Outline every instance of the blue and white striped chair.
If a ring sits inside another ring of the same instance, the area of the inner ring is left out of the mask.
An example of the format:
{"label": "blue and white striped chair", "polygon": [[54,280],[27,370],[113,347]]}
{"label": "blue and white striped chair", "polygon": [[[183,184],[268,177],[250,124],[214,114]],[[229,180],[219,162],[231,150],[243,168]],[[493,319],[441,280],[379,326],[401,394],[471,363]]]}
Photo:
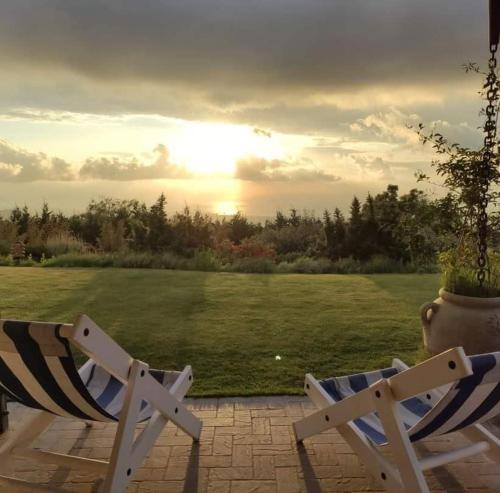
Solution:
{"label": "blue and white striped chair", "polygon": [[[0,389],[12,399],[38,411],[34,417],[25,423],[0,446],[0,469],[7,467],[10,458],[16,456],[33,458],[41,462],[84,468],[105,475],[102,491],[106,493],[122,493],[147,455],[169,419],[197,441],[201,432],[201,422],[181,402],[193,382],[192,372],[189,366],[181,372],[153,370],[141,361],[134,359],[108,336],[89,318],[82,314],[73,325],[32,322],[0,320]],[[56,416],[83,420],[90,426],[92,422],[119,423],[109,462],[53,453],[29,448],[31,444],[49,425]],[[32,485],[7,475],[1,475],[0,482],[11,490],[27,490],[55,491],[45,487]],[[71,351],[71,343],[91,358],[78,372]],[[135,440],[136,425],[144,421],[146,425]]]}
{"label": "blue and white striped chair", "polygon": [[[423,471],[483,452],[492,460],[500,465],[500,440],[483,427],[480,423],[500,413],[500,352],[467,357],[461,348],[454,348],[411,368],[395,358],[391,368],[360,374],[317,381],[311,374],[306,375],[305,391],[320,410],[293,424],[298,442],[323,431],[335,427],[364,463],[368,469],[389,492],[430,492]],[[466,447],[419,459],[412,444],[427,437],[442,435],[456,431],[462,432],[472,443]],[[377,448],[386,445],[391,446],[394,463],[389,462]]]}

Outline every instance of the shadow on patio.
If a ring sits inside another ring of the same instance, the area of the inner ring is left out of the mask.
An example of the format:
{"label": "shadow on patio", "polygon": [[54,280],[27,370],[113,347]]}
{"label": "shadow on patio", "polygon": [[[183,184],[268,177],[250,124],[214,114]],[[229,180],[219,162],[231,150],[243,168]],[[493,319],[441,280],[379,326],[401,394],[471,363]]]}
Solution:
{"label": "shadow on patio", "polygon": [[[249,398],[187,399],[188,404],[203,421],[204,425],[200,443],[194,446],[190,438],[171,424],[162,433],[149,457],[137,473],[127,492],[210,493],[288,493],[369,492],[382,491],[380,487],[365,471],[357,457],[336,431],[330,431],[307,440],[300,447],[295,444],[291,423],[315,409],[306,397],[256,397]],[[116,425],[96,424],[88,430],[83,423],[58,419],[36,444],[55,451],[99,459],[109,459]],[[457,462],[429,473],[427,477],[431,490],[457,493],[471,491],[478,493],[500,491],[500,468],[482,456],[478,456],[465,462]],[[70,491],[91,493],[98,491],[100,480],[95,474],[70,470],[47,465],[38,466],[27,460],[16,459],[15,468],[19,477],[55,488],[62,487]],[[451,435],[425,441],[419,447],[422,452],[439,452],[449,449],[451,440],[454,447],[463,445],[461,436]],[[25,419],[30,411],[16,404],[9,405],[12,430]]]}

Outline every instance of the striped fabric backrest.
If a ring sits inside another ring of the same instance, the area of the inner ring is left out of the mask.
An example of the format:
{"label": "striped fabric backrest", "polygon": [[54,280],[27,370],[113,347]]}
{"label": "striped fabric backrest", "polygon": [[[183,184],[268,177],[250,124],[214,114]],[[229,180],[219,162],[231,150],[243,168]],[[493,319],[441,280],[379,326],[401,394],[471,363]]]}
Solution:
{"label": "striped fabric backrest", "polygon": [[416,441],[429,436],[440,435],[456,431],[478,422],[482,422],[495,416],[500,413],[500,352],[470,356],[473,374],[454,383],[438,403],[414,426],[409,430],[410,440]]}
{"label": "striped fabric backrest", "polygon": [[[404,426],[408,431],[410,439],[414,442],[429,436],[441,435],[455,431],[478,422],[482,422],[500,413],[500,352],[470,357],[473,374],[450,385],[448,390],[441,398],[433,396],[432,393],[416,396],[398,403],[397,409]],[[381,370],[322,380],[320,384],[335,401],[339,401],[363,390],[383,378],[387,379],[399,373],[401,369],[392,367]],[[381,445],[388,442],[379,416],[375,412],[352,421],[374,444]]]}
{"label": "striped fabric backrest", "polygon": [[[388,379],[401,371],[394,367],[390,367],[380,370],[327,379],[320,381],[320,384],[325,390],[336,402],[349,397],[367,388],[382,379]],[[425,394],[424,396],[416,396],[398,403],[398,411],[406,429],[409,429],[417,423],[425,414],[431,410],[431,403]],[[365,416],[358,418],[353,421],[354,425],[368,437],[374,444],[381,445],[387,443],[387,439],[381,422],[376,411]]]}
{"label": "striped fabric backrest", "polygon": [[116,419],[101,408],[90,395],[77,371],[71,351],[69,340],[60,334],[63,325],[48,323],[0,320],[0,388],[12,399],[30,407],[47,411],[60,416],[99,421],[116,421]]}

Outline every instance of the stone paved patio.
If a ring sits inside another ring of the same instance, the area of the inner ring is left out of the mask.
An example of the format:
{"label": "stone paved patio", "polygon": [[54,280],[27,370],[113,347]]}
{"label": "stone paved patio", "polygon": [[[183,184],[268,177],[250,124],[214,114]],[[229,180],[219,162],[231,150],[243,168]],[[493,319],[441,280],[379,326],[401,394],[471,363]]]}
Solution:
{"label": "stone paved patio", "polygon": [[[193,445],[189,437],[169,424],[159,439],[154,449],[127,491],[131,493],[159,492],[184,493],[283,493],[374,492],[383,490],[367,474],[349,447],[334,430],[305,441],[304,446],[297,446],[293,439],[291,423],[311,411],[313,407],[305,397],[261,397],[256,398],[188,399],[189,405],[205,423],[200,444]],[[115,426],[97,424],[89,430],[77,422],[58,419],[36,445],[60,452],[102,459],[109,458]],[[500,492],[500,468],[481,456],[477,457],[434,470],[427,476],[432,491],[461,492]],[[79,492],[94,492],[98,486],[98,478],[93,474],[49,466],[38,467],[32,462],[18,460],[15,465],[17,475],[24,479]],[[463,441],[457,435],[443,438],[426,440],[419,446],[421,451],[438,452],[462,445]],[[17,405],[10,405],[11,429],[31,412]]]}

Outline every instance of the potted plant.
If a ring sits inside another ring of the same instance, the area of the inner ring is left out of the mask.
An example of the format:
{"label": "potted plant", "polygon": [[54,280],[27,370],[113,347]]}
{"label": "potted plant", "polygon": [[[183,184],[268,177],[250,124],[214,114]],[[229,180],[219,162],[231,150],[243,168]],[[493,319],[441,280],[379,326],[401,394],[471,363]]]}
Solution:
{"label": "potted plant", "polygon": [[[484,86],[484,95],[487,105],[483,113],[486,117],[484,146],[480,149],[475,150],[450,142],[441,134],[434,131],[426,132],[422,124],[417,130],[423,144],[431,144],[439,157],[432,164],[454,203],[460,222],[455,249],[440,253],[438,260],[442,271],[442,287],[436,300],[421,307],[425,348],[433,355],[451,347],[462,346],[468,354],[500,350],[500,255],[493,240],[498,234],[498,212],[500,177],[496,133],[499,98],[499,84],[496,69],[495,54],[493,50]],[[481,73],[477,66],[470,64],[466,69]],[[429,181],[429,177],[420,172],[417,179]],[[496,221],[488,218],[489,213]]]}

